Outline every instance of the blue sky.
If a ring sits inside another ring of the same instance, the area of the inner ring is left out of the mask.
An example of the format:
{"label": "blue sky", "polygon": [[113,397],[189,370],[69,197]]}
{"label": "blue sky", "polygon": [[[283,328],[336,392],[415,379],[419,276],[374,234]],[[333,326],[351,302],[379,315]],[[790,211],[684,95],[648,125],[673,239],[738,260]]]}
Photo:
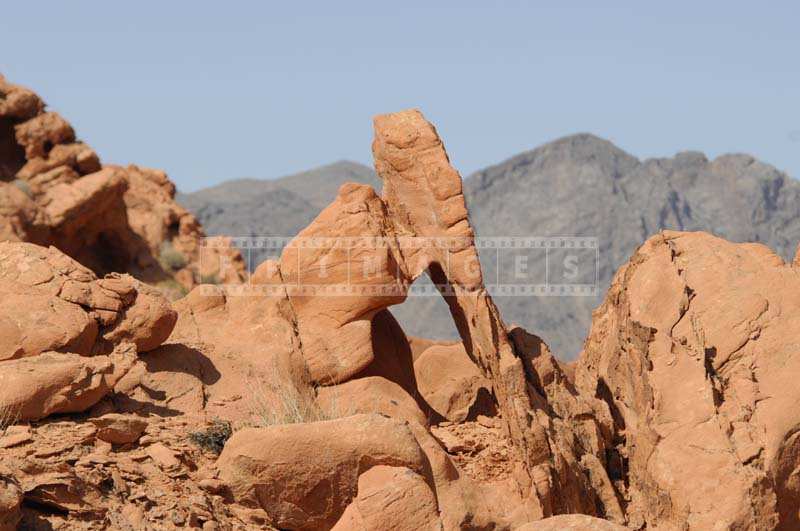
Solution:
{"label": "blue sky", "polygon": [[638,157],[667,156],[691,148],[714,156],[727,152],[748,152],[798,177],[800,168],[800,4],[796,2],[479,2],[421,2],[406,0],[402,2],[122,2],[15,2],[4,5],[0,27],[0,70],[9,80],[34,88],[74,125],[80,137],[92,145],[106,162],[133,163],[166,169],[182,190],[188,191],[236,177],[273,178],[344,158],[370,164],[371,116],[417,106],[436,124],[457,167],[466,174],[563,135],[587,131],[609,139]]}

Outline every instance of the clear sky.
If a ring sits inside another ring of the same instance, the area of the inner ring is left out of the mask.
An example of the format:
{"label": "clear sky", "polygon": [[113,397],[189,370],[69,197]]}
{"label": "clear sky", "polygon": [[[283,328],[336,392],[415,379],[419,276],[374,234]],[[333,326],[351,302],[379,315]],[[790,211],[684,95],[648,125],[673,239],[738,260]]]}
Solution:
{"label": "clear sky", "polygon": [[417,106],[438,126],[454,162],[464,175],[555,138],[585,131],[607,138],[639,157],[668,156],[685,149],[701,150],[712,156],[727,152],[747,152],[800,177],[800,3],[788,1],[552,2],[426,1],[227,2],[117,1],[6,2],[0,12],[0,70],[9,80],[32,87],[74,125],[80,137],[96,148],[104,162],[131,163],[164,168],[185,192],[237,177],[273,178],[345,158],[369,164],[372,115]]}

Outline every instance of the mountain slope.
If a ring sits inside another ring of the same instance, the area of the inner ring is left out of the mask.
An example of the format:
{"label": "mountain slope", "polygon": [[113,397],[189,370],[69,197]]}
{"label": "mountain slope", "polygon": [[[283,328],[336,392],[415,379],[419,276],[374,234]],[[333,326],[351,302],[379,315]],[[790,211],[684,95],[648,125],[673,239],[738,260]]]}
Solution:
{"label": "mountain slope", "polygon": [[[570,359],[578,354],[590,323],[592,310],[599,305],[613,274],[646,238],[664,228],[689,231],[704,230],[733,241],[753,241],[765,243],[785,258],[790,258],[800,238],[800,184],[778,170],[747,155],[725,155],[711,161],[698,152],[682,152],[673,157],[641,161],[607,141],[585,133],[554,141],[473,174],[465,181],[465,192],[471,220],[479,236],[595,236],[599,243],[597,276],[600,288],[596,297],[545,296],[495,297],[506,322],[516,322],[544,337],[559,356]],[[195,213],[211,234],[275,234],[296,234],[333,198],[339,185],[347,179],[377,185],[375,175],[368,168],[351,163],[340,163],[276,181],[236,181],[190,195],[184,204]],[[410,334],[432,337],[456,337],[446,305],[437,297],[413,298],[392,310]],[[485,249],[480,252],[486,278],[497,276],[496,256]],[[533,256],[527,268],[535,272],[545,271],[543,256]],[[580,263],[594,277],[594,263]]]}
{"label": "mountain slope", "polygon": [[379,189],[380,183],[373,170],[360,164],[348,161],[339,161],[319,168],[273,180],[243,179],[228,181],[216,186],[186,194],[178,194],[177,200],[195,214],[212,234],[226,234],[232,236],[247,236],[255,234],[263,236],[292,236],[309,223],[323,207],[335,198],[338,188],[345,182],[356,182],[368,184]]}
{"label": "mountain slope", "polygon": [[[599,272],[600,295],[596,297],[516,297],[496,298],[506,320],[519,322],[542,334],[557,353],[569,359],[577,355],[591,321],[591,310],[599,305],[613,274],[646,238],[664,228],[688,231],[707,231],[733,241],[752,241],[765,243],[785,258],[790,258],[800,238],[800,184],[783,173],[746,155],[724,155],[711,162],[698,152],[682,152],[673,157],[640,161],[604,140],[584,134],[561,139],[477,173],[466,184],[468,205],[477,233],[482,236],[592,236],[599,238]],[[482,257],[490,276],[492,270],[491,260]]]}
{"label": "mountain slope", "polygon": [[[213,187],[186,194],[178,194],[176,200],[193,213],[210,235],[247,236],[293,236],[310,223],[322,209],[335,198],[339,187],[346,182],[356,182],[368,184],[379,190],[380,182],[373,170],[363,165],[348,161],[340,161],[319,168],[273,180],[243,179],[228,181]],[[243,251],[251,269],[266,258],[265,253],[257,250]]]}

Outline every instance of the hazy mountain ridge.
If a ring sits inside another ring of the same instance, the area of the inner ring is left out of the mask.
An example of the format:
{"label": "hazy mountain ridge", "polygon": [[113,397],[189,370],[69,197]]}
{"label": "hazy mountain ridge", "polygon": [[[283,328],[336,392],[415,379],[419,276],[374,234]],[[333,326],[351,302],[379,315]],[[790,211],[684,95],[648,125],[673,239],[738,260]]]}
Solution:
{"label": "hazy mountain ridge", "polygon": [[[701,152],[685,151],[670,157],[639,160],[608,141],[589,134],[577,134],[554,141],[477,172],[465,180],[465,192],[471,220],[479,236],[593,236],[600,241],[599,265],[600,297],[495,297],[506,321],[518,323],[543,336],[557,354],[570,359],[578,353],[590,323],[592,310],[600,303],[614,273],[646,238],[664,228],[691,231],[704,230],[734,241],[762,241],[788,260],[800,238],[800,184],[775,168],[744,154],[724,155],[710,161]],[[178,197],[196,215],[210,234],[249,235],[293,235],[308,224],[335,196],[339,186],[347,180],[379,185],[373,170],[355,163],[341,162],[273,181],[239,180]],[[446,305],[437,297],[414,298],[392,309],[410,335],[456,337]],[[486,278],[492,278],[496,271],[494,258],[481,254]],[[535,261],[531,267],[545,267]]]}
{"label": "hazy mountain ridge", "polygon": [[[339,187],[346,182],[357,182],[371,185],[379,190],[380,182],[372,169],[358,163],[347,161],[340,161],[314,169],[273,180],[237,179],[191,193],[177,195],[176,200],[195,214],[209,235],[248,236],[293,236],[309,224],[323,208],[335,198]],[[266,258],[264,252],[253,250],[244,253],[251,269]]]}

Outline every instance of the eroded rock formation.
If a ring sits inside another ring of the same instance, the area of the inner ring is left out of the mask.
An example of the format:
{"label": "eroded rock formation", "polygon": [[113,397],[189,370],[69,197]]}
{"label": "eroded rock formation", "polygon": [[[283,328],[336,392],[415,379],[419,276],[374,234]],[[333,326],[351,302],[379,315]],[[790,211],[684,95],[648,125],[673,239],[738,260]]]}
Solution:
{"label": "eroded rock formation", "polygon": [[[103,166],[60,116],[47,112],[34,93],[1,82],[0,94],[0,238],[0,303],[0,529],[38,524],[70,527],[251,529],[608,529],[677,528],[792,529],[800,525],[795,377],[800,369],[795,343],[800,305],[794,291],[798,271],[761,246],[729,243],[705,234],[664,233],[646,242],[618,273],[577,365],[562,365],[537,335],[505,324],[485,288],[458,175],[434,129],[416,110],[376,117],[373,155],[384,185],[381,197],[369,186],[350,184],[275,260],[263,263],[243,288],[234,263],[230,278],[217,276],[239,255],[223,245],[202,270],[199,225],[172,203],[173,186],[161,171]],[[448,304],[463,341],[444,344],[406,336],[388,308],[406,301],[411,284],[427,272]],[[199,284],[174,305],[134,276],[147,277],[177,248],[183,258],[165,273],[189,287],[212,276],[228,285]]]}
{"label": "eroded rock formation", "polygon": [[239,503],[263,508],[271,517],[273,525],[280,528],[305,529],[332,528],[359,491],[359,475],[378,465],[405,467],[423,476],[430,474],[425,456],[409,428],[403,422],[378,415],[354,415],[342,419],[240,431],[230,439],[217,464],[221,477],[231,488]]}
{"label": "eroded rock formation", "polygon": [[140,353],[156,348],[171,334],[178,315],[160,293],[128,275],[110,274],[99,280],[93,272],[54,248],[46,248],[27,243],[0,242],[0,306],[4,311],[0,316],[0,360],[4,360],[34,356],[48,350],[74,353],[86,356],[109,353],[115,346],[125,342],[134,344]]}
{"label": "eroded rock formation", "polygon": [[89,270],[54,248],[46,248],[27,243],[0,242],[0,336],[0,410],[17,421],[37,420],[56,413],[71,413],[85,411],[109,393],[117,382],[132,369],[138,353],[156,348],[170,335],[178,316],[160,293],[127,275],[111,274],[100,280]]}
{"label": "eroded rock formation", "polygon": [[97,154],[88,146],[78,140],[72,127],[56,112],[46,111],[44,102],[31,90],[8,83],[0,74],[0,241],[24,241],[46,246],[54,246],[100,275],[113,272],[132,274],[137,278],[175,292],[181,287],[187,290],[205,279],[229,282],[242,280],[245,268],[241,256],[236,250],[226,246],[202,246],[203,232],[196,218],[174,202],[175,188],[163,172],[134,166],[102,165]]}
{"label": "eroded rock formation", "polygon": [[795,340],[798,325],[797,270],[760,244],[734,244],[704,233],[665,232],[648,240],[618,272],[603,306],[595,314],[593,328],[576,371],[579,389],[604,399],[612,409],[616,463],[619,469],[618,488],[624,499],[630,522],[635,526],[664,527],[766,529],[793,529],[799,525],[800,487],[798,483],[797,388],[795,382],[800,360]]}

